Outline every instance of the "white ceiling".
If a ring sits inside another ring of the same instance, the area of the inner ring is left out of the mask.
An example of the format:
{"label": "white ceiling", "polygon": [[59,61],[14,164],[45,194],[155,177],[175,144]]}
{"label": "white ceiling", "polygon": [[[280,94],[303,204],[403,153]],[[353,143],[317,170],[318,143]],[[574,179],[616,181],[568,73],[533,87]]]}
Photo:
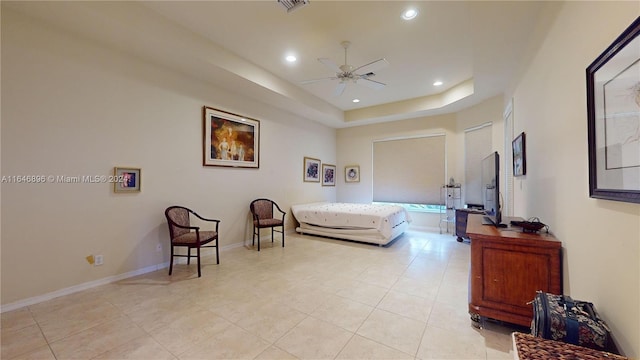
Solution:
{"label": "white ceiling", "polygon": [[[172,1],[124,2],[1,2],[6,6],[150,60],[214,83],[218,86],[250,96],[301,116],[317,120],[335,128],[457,111],[502,93],[524,60],[545,2],[540,1],[340,1],[313,0],[307,5],[289,14],[276,0],[260,1]],[[384,89],[376,90],[351,82],[340,97],[333,96],[336,80],[304,85],[299,84],[304,80],[334,76],[334,72],[316,60],[321,57],[331,58],[340,66],[344,61],[344,50],[339,43],[345,40],[352,42],[348,52],[348,63],[356,67],[384,57],[391,65],[377,71],[372,79],[388,84]],[[401,12],[409,7],[417,8],[419,15],[412,21],[401,20]],[[288,64],[283,58],[291,52],[299,58],[295,64]],[[431,85],[437,80],[445,82],[440,88]]]}

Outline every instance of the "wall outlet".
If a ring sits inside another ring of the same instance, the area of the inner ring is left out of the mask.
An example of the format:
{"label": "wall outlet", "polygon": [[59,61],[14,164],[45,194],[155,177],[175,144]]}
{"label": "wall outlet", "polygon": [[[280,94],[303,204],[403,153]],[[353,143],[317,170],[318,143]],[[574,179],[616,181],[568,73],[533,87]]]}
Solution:
{"label": "wall outlet", "polygon": [[104,262],[103,255],[95,255],[95,266],[98,266],[103,265],[103,260]]}
{"label": "wall outlet", "polygon": [[156,246],[156,250],[157,252],[161,252],[162,250],[162,246],[159,242]]}

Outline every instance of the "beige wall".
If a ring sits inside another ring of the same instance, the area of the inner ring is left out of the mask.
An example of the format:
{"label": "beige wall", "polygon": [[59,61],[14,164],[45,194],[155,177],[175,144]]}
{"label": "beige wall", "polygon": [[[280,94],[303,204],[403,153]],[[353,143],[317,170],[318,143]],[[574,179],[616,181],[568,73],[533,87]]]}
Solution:
{"label": "beige wall", "polygon": [[[251,238],[248,216],[248,202],[257,197],[273,197],[285,210],[295,203],[335,200],[335,188],[302,181],[303,156],[310,156],[335,164],[335,131],[310,120],[297,118],[267,105],[172,71],[57,30],[3,8],[2,24],[2,175],[110,175],[114,166],[129,166],[142,168],[142,192],[135,194],[113,194],[111,184],[2,184],[2,311],[7,309],[6,305],[120,275],[148,271],[168,263],[168,234],[163,212],[168,205],[183,204],[207,216],[221,219],[221,246],[233,246]],[[261,120],[260,169],[235,169],[202,166],[202,109],[205,104]],[[84,260],[89,254],[103,254],[104,266],[93,267]],[[292,216],[288,214],[288,228],[293,228]],[[156,252],[157,243],[163,244],[163,252]]]}
{"label": "beige wall", "polygon": [[526,217],[536,216],[549,225],[552,231],[564,243],[564,291],[575,298],[592,301],[612,329],[615,338],[626,355],[637,359],[640,354],[640,204],[634,204],[592,199],[588,195],[587,117],[586,108],[586,84],[585,69],[640,13],[640,3],[635,2],[568,2],[563,5],[540,48],[534,55],[522,78],[515,81],[513,95],[514,107],[515,134],[524,131],[527,137],[527,176],[515,180],[515,214]]}
{"label": "beige wall", "polygon": [[[343,202],[355,202],[366,203],[372,201],[372,143],[376,140],[435,134],[446,134],[446,175],[443,184],[452,176],[457,182],[464,183],[464,130],[488,122],[493,122],[494,144],[502,144],[502,118],[503,106],[502,97],[498,96],[487,100],[466,110],[451,114],[424,117],[390,123],[385,123],[342,129],[337,130],[338,178],[337,200]],[[412,213],[413,227],[431,229],[438,229],[440,214],[420,213]],[[350,165],[360,165],[361,177],[359,183],[345,183],[344,174],[344,167]]]}

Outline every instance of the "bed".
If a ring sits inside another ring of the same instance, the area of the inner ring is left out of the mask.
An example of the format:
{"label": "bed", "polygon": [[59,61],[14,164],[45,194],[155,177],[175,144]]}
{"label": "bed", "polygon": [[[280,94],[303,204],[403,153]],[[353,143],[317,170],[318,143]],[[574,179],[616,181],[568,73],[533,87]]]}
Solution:
{"label": "bed", "polygon": [[317,235],[341,239],[364,242],[381,245],[386,245],[402,234],[409,226],[411,219],[405,208],[396,205],[378,204],[336,203],[321,202],[308,204],[292,205],[292,213],[300,225],[296,229],[297,233]]}

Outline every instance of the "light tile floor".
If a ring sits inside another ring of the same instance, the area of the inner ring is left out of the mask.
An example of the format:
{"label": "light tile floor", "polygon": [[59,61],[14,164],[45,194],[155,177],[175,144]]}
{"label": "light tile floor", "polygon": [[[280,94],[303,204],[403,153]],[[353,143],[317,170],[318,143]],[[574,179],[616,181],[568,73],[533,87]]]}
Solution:
{"label": "light tile floor", "polygon": [[166,269],[113,283],[2,314],[1,359],[371,359],[513,359],[509,334],[515,329],[489,322],[483,329],[472,328],[467,311],[468,273],[470,247],[468,243],[458,243],[453,235],[408,231],[389,246],[385,247],[294,234],[288,235],[285,247],[264,240],[261,252],[243,247],[222,251],[220,266],[210,257],[204,259],[203,276],[198,279],[195,265],[175,265],[173,276],[168,276]]}

